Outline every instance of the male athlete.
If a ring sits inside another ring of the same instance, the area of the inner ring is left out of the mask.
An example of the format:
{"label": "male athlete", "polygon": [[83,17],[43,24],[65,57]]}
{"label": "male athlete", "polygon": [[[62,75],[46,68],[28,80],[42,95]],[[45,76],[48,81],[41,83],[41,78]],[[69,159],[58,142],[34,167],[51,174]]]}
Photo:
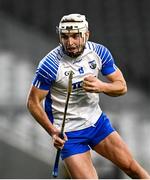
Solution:
{"label": "male athlete", "polygon": [[[112,126],[108,118],[105,113],[103,113],[99,105],[99,93],[104,93],[110,96],[119,96],[124,94],[127,92],[127,88],[125,80],[120,70],[115,64],[114,60],[109,50],[105,47],[103,45],[88,41],[89,36],[88,23],[84,15],[76,14],[72,14],[63,16],[59,24],[58,31],[60,41],[60,45],[48,53],[40,62],[33,80],[31,89],[29,93],[27,104],[29,110],[38,123],[45,129],[52,138],[56,148],[62,148],[61,155],[72,178],[83,179],[99,179],[91,159],[90,148],[99,154],[113,162],[129,176],[132,178],[137,178],[141,179],[150,178],[149,174],[141,167],[133,157],[128,149],[127,145],[123,141],[120,136]],[[70,71],[73,71],[72,88],[72,92],[70,96],[66,118],[64,140],[59,137],[63,116],[67,92],[68,76]],[[100,72],[108,79],[108,82],[104,82],[97,77]],[[44,106],[40,105],[44,99]]]}

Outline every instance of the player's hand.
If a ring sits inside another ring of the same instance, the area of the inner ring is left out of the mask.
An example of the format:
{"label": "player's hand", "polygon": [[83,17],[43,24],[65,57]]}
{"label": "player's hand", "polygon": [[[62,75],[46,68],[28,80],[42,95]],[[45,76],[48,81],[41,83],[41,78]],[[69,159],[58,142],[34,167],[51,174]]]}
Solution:
{"label": "player's hand", "polygon": [[66,141],[68,140],[67,137],[65,133],[63,133],[63,137],[60,136],[60,132],[58,132],[52,135],[52,137],[54,146],[58,149],[62,149],[63,148]]}
{"label": "player's hand", "polygon": [[88,92],[98,93],[102,92],[103,82],[96,77],[92,75],[88,75],[90,76],[86,76],[83,81],[83,89]]}

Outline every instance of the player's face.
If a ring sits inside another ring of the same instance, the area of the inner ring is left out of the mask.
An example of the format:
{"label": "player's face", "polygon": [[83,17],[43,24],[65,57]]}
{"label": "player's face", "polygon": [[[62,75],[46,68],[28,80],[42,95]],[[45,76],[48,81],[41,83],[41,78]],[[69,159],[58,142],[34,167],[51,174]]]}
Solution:
{"label": "player's face", "polygon": [[82,54],[83,51],[85,46],[85,40],[81,33],[61,33],[60,38],[61,38],[61,42],[63,46],[65,52],[68,56],[73,57],[77,57]]}

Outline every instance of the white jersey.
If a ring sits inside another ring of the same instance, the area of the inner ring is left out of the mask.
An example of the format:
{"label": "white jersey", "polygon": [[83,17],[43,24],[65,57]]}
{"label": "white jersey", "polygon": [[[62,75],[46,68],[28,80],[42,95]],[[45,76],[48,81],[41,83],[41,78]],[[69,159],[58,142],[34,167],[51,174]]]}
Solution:
{"label": "white jersey", "polygon": [[83,54],[76,58],[72,58],[63,53],[61,45],[57,47],[46,55],[41,61],[37,69],[36,74],[33,80],[33,85],[38,88],[50,91],[44,101],[44,107],[47,114],[50,120],[57,128],[61,128],[65,105],[67,92],[68,77],[70,70],[73,71],[72,88],[72,92],[70,96],[67,112],[66,119],[65,128],[65,132],[74,131],[86,128],[91,126],[95,124],[100,116],[102,112],[99,103],[99,93],[93,93],[85,92],[82,87],[82,83],[85,76],[91,74],[97,77],[100,71],[104,75],[110,74],[116,70],[116,67],[112,56],[108,49],[102,45],[87,41],[85,49]]}

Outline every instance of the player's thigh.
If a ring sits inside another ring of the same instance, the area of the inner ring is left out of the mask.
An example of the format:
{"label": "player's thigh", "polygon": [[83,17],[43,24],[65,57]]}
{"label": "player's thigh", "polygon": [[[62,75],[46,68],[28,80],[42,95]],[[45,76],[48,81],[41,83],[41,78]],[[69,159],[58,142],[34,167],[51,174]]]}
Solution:
{"label": "player's thigh", "polygon": [[102,141],[93,148],[96,152],[108,159],[110,160],[121,168],[124,168],[129,165],[132,160],[132,156],[128,148],[128,147],[117,132],[115,131],[108,136]]}
{"label": "player's thigh", "polygon": [[70,174],[72,178],[77,179],[98,179],[97,174],[92,162],[91,157],[90,151],[87,151],[87,152],[79,154],[73,155],[65,159],[64,160],[65,163]]}

